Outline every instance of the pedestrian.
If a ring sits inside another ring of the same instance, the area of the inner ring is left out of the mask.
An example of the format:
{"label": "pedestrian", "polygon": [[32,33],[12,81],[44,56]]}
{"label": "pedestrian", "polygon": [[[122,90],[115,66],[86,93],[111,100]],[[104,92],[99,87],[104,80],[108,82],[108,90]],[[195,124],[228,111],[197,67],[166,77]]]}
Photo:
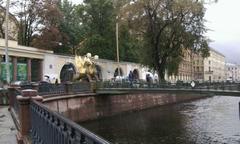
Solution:
{"label": "pedestrian", "polygon": [[58,85],[58,79],[56,79],[55,84]]}
{"label": "pedestrian", "polygon": [[128,78],[130,82],[130,85],[132,88],[133,84],[133,72],[131,70],[128,76]]}
{"label": "pedestrian", "polygon": [[146,78],[146,79],[148,86],[149,88],[150,86],[151,78],[149,73],[148,75],[147,73]]}

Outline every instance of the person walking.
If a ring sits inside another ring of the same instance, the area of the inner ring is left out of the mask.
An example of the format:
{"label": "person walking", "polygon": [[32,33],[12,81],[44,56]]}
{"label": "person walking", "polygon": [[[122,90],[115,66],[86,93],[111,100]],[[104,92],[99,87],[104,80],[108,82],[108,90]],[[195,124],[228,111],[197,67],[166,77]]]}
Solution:
{"label": "person walking", "polygon": [[128,76],[128,78],[130,82],[130,85],[132,88],[133,84],[133,72],[131,70]]}

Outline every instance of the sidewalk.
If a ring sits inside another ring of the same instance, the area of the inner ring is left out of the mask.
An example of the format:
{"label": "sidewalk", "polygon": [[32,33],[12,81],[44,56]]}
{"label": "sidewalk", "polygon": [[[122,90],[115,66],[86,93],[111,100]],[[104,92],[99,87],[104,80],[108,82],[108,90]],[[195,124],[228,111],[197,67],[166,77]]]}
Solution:
{"label": "sidewalk", "polygon": [[17,131],[11,116],[7,106],[0,106],[0,144],[17,144],[16,137],[16,135],[15,137]]}

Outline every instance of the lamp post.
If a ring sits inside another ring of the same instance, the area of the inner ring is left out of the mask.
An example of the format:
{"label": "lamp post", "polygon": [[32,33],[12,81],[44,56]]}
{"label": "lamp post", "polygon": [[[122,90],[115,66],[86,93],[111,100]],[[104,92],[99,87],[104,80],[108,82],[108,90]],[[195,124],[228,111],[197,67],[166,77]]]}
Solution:
{"label": "lamp post", "polygon": [[119,33],[118,27],[119,29],[118,20],[118,15],[116,18],[116,44],[117,58],[117,62],[118,76],[120,76],[120,66],[119,53],[119,35],[118,31]]}
{"label": "lamp post", "polygon": [[[117,66],[118,76],[120,76],[120,61],[119,58],[120,60],[119,55],[119,22],[118,24],[119,17],[117,12],[116,21],[116,47],[117,61]],[[116,0],[114,0],[113,3],[115,9],[120,9],[118,5],[118,1]]]}
{"label": "lamp post", "polygon": [[10,74],[9,63],[8,48],[8,29],[9,13],[9,6],[10,0],[7,0],[6,7],[6,16],[5,21],[6,25],[5,32],[5,56],[6,72],[6,78],[8,85],[10,82]]}

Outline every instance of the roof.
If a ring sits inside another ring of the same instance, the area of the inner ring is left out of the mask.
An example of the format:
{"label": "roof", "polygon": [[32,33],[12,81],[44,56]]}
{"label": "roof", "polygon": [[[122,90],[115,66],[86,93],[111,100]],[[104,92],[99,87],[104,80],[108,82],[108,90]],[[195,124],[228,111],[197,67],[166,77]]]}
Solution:
{"label": "roof", "polygon": [[212,51],[224,57],[225,57],[225,55],[216,50],[212,48],[210,48],[210,51]]}

